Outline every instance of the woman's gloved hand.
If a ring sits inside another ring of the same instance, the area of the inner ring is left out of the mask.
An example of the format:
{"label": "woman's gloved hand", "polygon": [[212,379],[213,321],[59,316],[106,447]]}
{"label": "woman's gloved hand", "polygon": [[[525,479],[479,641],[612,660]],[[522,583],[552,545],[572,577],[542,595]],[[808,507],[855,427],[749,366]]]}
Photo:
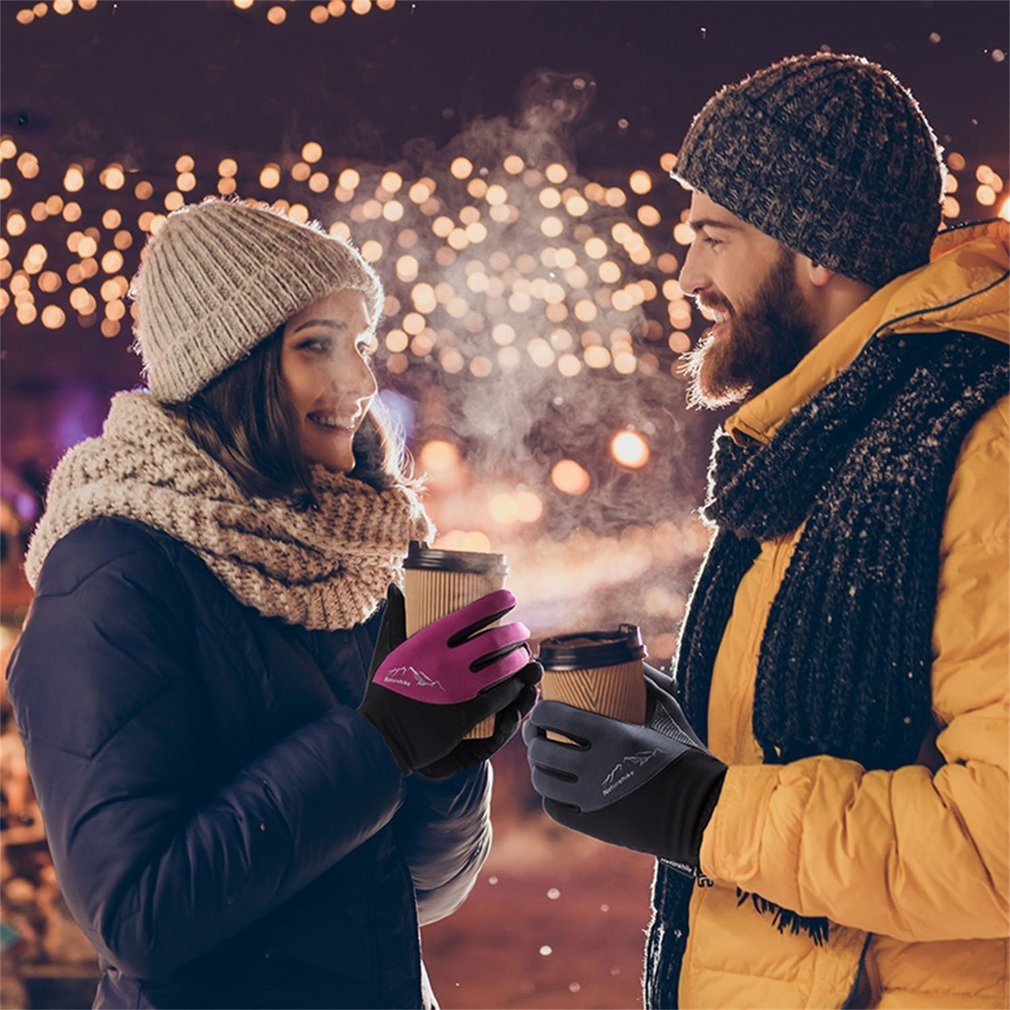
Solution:
{"label": "woman's gloved hand", "polygon": [[542,678],[543,668],[538,662],[532,661],[519,671],[515,678],[523,684],[519,698],[497,714],[492,736],[487,738],[467,739],[460,742],[445,758],[418,769],[419,773],[434,779],[446,778],[490,757],[503,747],[516,733],[523,719],[530,711],[535,703],[537,694],[536,686]]}
{"label": "woman's gloved hand", "polygon": [[406,639],[403,596],[399,589],[391,585],[370,671],[370,681],[358,710],[381,732],[404,774],[423,768],[450,775],[438,765],[463,742],[463,738],[480,720],[501,712],[518,702],[527,686],[518,675],[531,662],[528,646],[529,629],[519,622],[488,628],[515,607],[515,598],[508,590],[498,590],[438,620]]}
{"label": "woman's gloved hand", "polygon": [[[647,717],[645,725],[628,724],[551,700],[537,704],[523,730],[535,790],[542,796],[545,811],[558,823],[601,840],[660,857],[690,876],[698,875],[701,838],[717,802],[727,766],[711,754],[695,734],[669,690],[670,679],[646,667]],[[546,739],[547,729],[576,741],[576,745]]]}

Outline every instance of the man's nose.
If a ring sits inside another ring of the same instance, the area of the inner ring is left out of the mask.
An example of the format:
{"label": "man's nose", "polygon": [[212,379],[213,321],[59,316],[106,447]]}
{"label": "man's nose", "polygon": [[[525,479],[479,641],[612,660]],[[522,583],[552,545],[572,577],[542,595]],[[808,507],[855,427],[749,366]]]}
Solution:
{"label": "man's nose", "polygon": [[689,247],[679,276],[678,281],[683,292],[688,295],[696,295],[704,289],[709,281],[699,266],[696,243]]}

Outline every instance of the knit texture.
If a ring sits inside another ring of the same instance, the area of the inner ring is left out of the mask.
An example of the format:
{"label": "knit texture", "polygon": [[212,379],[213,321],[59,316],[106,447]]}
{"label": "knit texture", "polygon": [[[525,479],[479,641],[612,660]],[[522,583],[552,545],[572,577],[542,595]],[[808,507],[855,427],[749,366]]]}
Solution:
{"label": "knit texture", "polygon": [[[752,728],[769,765],[821,754],[859,762],[866,769],[894,769],[914,762],[931,717],[931,637],[938,589],[940,542],[949,486],[959,450],[971,426],[1007,391],[1009,372],[1005,345],[973,334],[949,333],[871,340],[852,366],[799,409],[768,444],[738,445],[724,433],[717,434],[709,476],[709,497],[702,514],[718,530],[697,578],[682,628],[676,666],[678,689],[687,719],[704,734],[713,666],[739,583],[759,552],[759,542],[780,537],[807,521],[769,615],[758,659]],[[662,863],[658,864],[646,961],[646,1005],[675,1008],[693,883]],[[816,943],[828,936],[828,920],[803,918],[756,895],[739,893],[779,928],[807,932]]]}
{"label": "knit texture", "polygon": [[382,285],[371,267],[349,243],[325,232],[317,223],[301,224],[279,212],[239,202],[214,199],[173,212],[149,243],[133,292],[137,305],[136,346],[142,355],[147,382],[153,395],[162,402],[185,402],[232,365],[244,359],[266,337],[316,299],[338,289],[360,290],[365,294],[370,321],[377,322],[383,299]]}
{"label": "knit texture", "polygon": [[715,93],[695,118],[679,153],[672,177],[704,193],[738,217],[816,263],[877,288],[897,276],[928,262],[931,244],[939,226],[945,169],[936,137],[914,97],[889,71],[858,56],[820,54],[787,58]]}
{"label": "knit texture", "polygon": [[428,540],[433,530],[414,491],[401,487],[381,492],[356,479],[313,466],[313,489],[319,509],[299,511],[288,500],[247,498],[221,466],[194,444],[176,420],[146,393],[116,394],[101,437],[84,441],[65,455],[51,477],[46,510],[34,533],[26,557],[26,574],[34,588],[49,550],[69,531],[98,516],[121,516],[159,529],[190,547],[240,602],[264,614],[311,630],[351,628],[374,612],[391,582],[399,580],[410,539]]}

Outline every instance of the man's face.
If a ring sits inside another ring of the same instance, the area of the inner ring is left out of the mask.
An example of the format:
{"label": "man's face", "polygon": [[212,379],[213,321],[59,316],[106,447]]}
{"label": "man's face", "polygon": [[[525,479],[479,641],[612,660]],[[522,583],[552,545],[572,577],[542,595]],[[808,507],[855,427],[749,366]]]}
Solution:
{"label": "man's face", "polygon": [[812,312],[798,284],[797,256],[773,239],[738,218],[699,191],[692,195],[690,221],[696,235],[679,277],[680,286],[715,322],[695,348],[683,355],[684,367],[692,381],[688,396],[689,405],[716,409],[751,398],[790,372],[815,342],[816,327]]}

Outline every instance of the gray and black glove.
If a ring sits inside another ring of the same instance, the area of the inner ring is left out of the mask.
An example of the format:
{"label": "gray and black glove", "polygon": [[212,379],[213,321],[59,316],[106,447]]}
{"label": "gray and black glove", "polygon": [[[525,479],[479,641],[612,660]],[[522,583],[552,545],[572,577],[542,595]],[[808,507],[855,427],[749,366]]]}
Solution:
{"label": "gray and black glove", "polygon": [[[647,716],[645,725],[629,724],[554,701],[540,701],[523,729],[534,789],[542,796],[545,811],[558,823],[606,842],[643,852],[665,859],[684,874],[698,875],[701,836],[713,813],[727,768],[702,745],[668,688],[669,679],[646,666]],[[575,744],[546,739],[546,730],[565,735]]]}

